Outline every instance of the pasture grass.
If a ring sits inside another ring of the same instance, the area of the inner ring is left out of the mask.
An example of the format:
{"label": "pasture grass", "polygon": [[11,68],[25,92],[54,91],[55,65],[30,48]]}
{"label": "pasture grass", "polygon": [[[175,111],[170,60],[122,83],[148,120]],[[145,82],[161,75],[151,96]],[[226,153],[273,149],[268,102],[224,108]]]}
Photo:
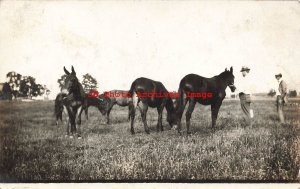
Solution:
{"label": "pasture grass", "polygon": [[257,101],[253,103],[255,118],[254,125],[250,128],[244,120],[238,101],[224,101],[217,122],[218,130],[212,131],[211,126],[210,107],[197,104],[191,122],[192,135],[185,135],[185,116],[183,116],[183,135],[179,135],[175,129],[171,129],[165,120],[166,116],[164,113],[164,132],[156,132],[157,114],[156,109],[149,109],[147,119],[150,130],[149,136],[144,131],[139,112],[137,114],[135,124],[136,135],[131,135],[129,123],[127,119],[127,108],[115,106],[111,113],[111,125],[106,125],[106,119],[94,108],[90,108],[88,121],[82,114],[82,130],[83,140],[65,138],[65,122],[56,126],[53,112],[54,108],[54,101],[16,102],[0,102],[0,182],[49,181],[133,181],[209,181],[277,181],[292,182],[299,181],[298,172],[300,168],[300,122],[299,118],[300,112],[298,107],[285,107],[286,124],[280,124],[276,114],[274,101]]}

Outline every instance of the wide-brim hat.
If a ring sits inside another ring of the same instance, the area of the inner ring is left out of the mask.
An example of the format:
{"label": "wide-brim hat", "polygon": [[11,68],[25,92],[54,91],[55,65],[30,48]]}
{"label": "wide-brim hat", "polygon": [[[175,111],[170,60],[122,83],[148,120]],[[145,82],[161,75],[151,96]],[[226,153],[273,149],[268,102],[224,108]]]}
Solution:
{"label": "wide-brim hat", "polygon": [[240,73],[241,72],[245,71],[249,72],[250,70],[250,68],[246,66],[242,66]]}
{"label": "wide-brim hat", "polygon": [[278,74],[276,74],[275,77],[282,77],[282,74],[280,73]]}

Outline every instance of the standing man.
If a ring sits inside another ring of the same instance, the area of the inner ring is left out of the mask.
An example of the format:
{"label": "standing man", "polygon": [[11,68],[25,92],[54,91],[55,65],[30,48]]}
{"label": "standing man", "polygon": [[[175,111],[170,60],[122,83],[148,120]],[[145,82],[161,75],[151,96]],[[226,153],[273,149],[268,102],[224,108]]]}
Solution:
{"label": "standing man", "polygon": [[283,81],[281,72],[280,74],[275,75],[275,77],[277,80],[279,85],[276,91],[276,97],[277,95],[276,102],[277,110],[281,124],[285,122],[284,118],[283,109],[284,104],[287,103],[287,85],[285,81]]}
{"label": "standing man", "polygon": [[238,85],[239,86],[238,91],[239,89],[239,96],[242,110],[246,117],[250,123],[250,126],[252,126],[252,121],[254,117],[253,109],[251,107],[252,100],[251,97],[251,92],[252,94],[251,87],[252,83],[251,83],[249,75],[250,70],[251,69],[246,66],[243,66],[240,72],[242,72],[242,77]]}

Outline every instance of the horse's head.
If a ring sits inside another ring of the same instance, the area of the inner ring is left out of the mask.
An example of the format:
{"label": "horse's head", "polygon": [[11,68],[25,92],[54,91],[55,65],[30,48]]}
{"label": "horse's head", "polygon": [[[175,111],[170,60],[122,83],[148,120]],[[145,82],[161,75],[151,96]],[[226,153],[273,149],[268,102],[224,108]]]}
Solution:
{"label": "horse's head", "polygon": [[228,86],[230,88],[231,92],[234,92],[236,88],[234,84],[234,78],[235,78],[233,74],[233,69],[231,66],[229,71],[226,67],[225,71],[222,73],[224,81],[226,82],[226,86]]}
{"label": "horse's head", "polygon": [[104,115],[107,113],[109,106],[108,108],[110,101],[110,99],[104,97],[104,94],[100,94],[97,99],[97,104],[98,110],[102,113],[100,114]]}
{"label": "horse's head", "polygon": [[74,92],[77,90],[78,90],[79,84],[78,78],[76,77],[76,73],[72,65],[72,70],[71,74],[64,66],[64,71],[66,74],[67,75],[65,79],[65,83],[66,89],[67,89],[69,93]]}
{"label": "horse's head", "polygon": [[176,106],[175,108],[174,103],[172,99],[170,98],[169,97],[166,104],[167,116],[167,121],[172,129],[173,125],[175,125],[177,121],[176,112]]}

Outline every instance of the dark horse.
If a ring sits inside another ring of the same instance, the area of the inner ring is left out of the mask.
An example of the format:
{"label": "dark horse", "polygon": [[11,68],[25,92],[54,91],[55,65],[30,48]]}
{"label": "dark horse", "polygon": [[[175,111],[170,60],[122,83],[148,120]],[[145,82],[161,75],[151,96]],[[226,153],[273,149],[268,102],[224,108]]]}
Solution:
{"label": "dark horse", "polygon": [[62,92],[58,94],[57,95],[55,99],[55,107],[54,111],[55,110],[54,112],[56,117],[56,125],[58,125],[58,120],[61,120],[62,122],[62,116],[64,108],[63,99],[68,96],[67,95],[66,93],[62,93]]}
{"label": "dark horse", "polygon": [[188,108],[186,112],[186,119],[187,133],[189,134],[190,123],[190,119],[195,106],[197,102],[203,105],[211,105],[211,109],[212,127],[214,129],[219,110],[223,100],[226,95],[225,90],[228,85],[233,93],[235,90],[234,81],[233,68],[231,67],[229,72],[226,67],[225,71],[218,75],[211,78],[207,78],[194,74],[189,74],[184,77],[181,81],[179,87],[178,92],[180,96],[177,103],[178,105],[176,113],[177,113],[177,119],[178,132],[181,133],[181,119],[187,102],[189,102]]}
{"label": "dark horse", "polygon": [[80,111],[78,115],[78,121],[77,123],[81,124],[81,115],[84,109],[86,117],[87,121],[88,119],[88,108],[91,106],[98,108],[98,109],[101,113],[103,116],[108,112],[108,108],[110,104],[110,103],[109,99],[103,97],[103,94],[100,94],[98,98],[92,97],[87,97],[87,102]]}
{"label": "dark horse", "polygon": [[174,117],[173,111],[175,111],[172,100],[169,96],[157,97],[153,95],[150,97],[142,97],[137,94],[163,93],[164,94],[168,92],[164,85],[160,82],[145,78],[142,77],[137,79],[132,83],[129,93],[132,97],[132,102],[130,103],[131,109],[130,107],[131,127],[131,133],[134,134],[134,127],[135,111],[138,105],[140,110],[142,119],[146,133],[149,134],[149,129],[147,125],[146,118],[148,107],[157,108],[158,116],[157,131],[161,130],[163,132],[162,120],[162,116],[163,110],[166,106],[167,114],[167,120],[172,128]]}
{"label": "dark horse", "polygon": [[129,93],[128,91],[120,90],[111,90],[113,91],[106,92],[103,94],[104,98],[108,99],[109,105],[108,103],[107,112],[107,124],[111,123],[110,122],[109,116],[112,109],[115,104],[120,105],[118,106],[124,107],[128,106],[128,122],[130,119],[130,107],[129,105],[132,100],[129,95]]}
{"label": "dark horse", "polygon": [[69,135],[69,128],[71,124],[71,137],[75,134],[79,138],[81,138],[80,131],[80,124],[78,124],[78,131],[77,133],[76,123],[76,119],[78,111],[80,112],[84,105],[85,107],[87,102],[86,97],[86,95],[81,84],[76,76],[76,73],[72,65],[72,72],[67,71],[65,67],[64,66],[64,71],[67,75],[65,81],[68,93],[66,97],[64,98],[63,99],[63,104],[66,108],[68,113],[69,119],[67,126],[67,135]]}
{"label": "dark horse", "polygon": [[[105,115],[110,104],[109,99],[104,98],[102,93],[102,95],[99,95],[99,98],[88,97],[87,95],[86,99],[87,103],[84,105],[83,105],[78,114],[77,119],[77,124],[81,124],[81,115],[84,110],[87,121],[88,119],[88,109],[91,105],[92,106],[96,107],[100,111],[103,116]],[[55,111],[56,121],[56,125],[58,125],[58,120],[61,120],[62,122],[62,116],[64,109],[63,99],[68,95],[64,93],[60,93],[56,96],[55,103]]]}

